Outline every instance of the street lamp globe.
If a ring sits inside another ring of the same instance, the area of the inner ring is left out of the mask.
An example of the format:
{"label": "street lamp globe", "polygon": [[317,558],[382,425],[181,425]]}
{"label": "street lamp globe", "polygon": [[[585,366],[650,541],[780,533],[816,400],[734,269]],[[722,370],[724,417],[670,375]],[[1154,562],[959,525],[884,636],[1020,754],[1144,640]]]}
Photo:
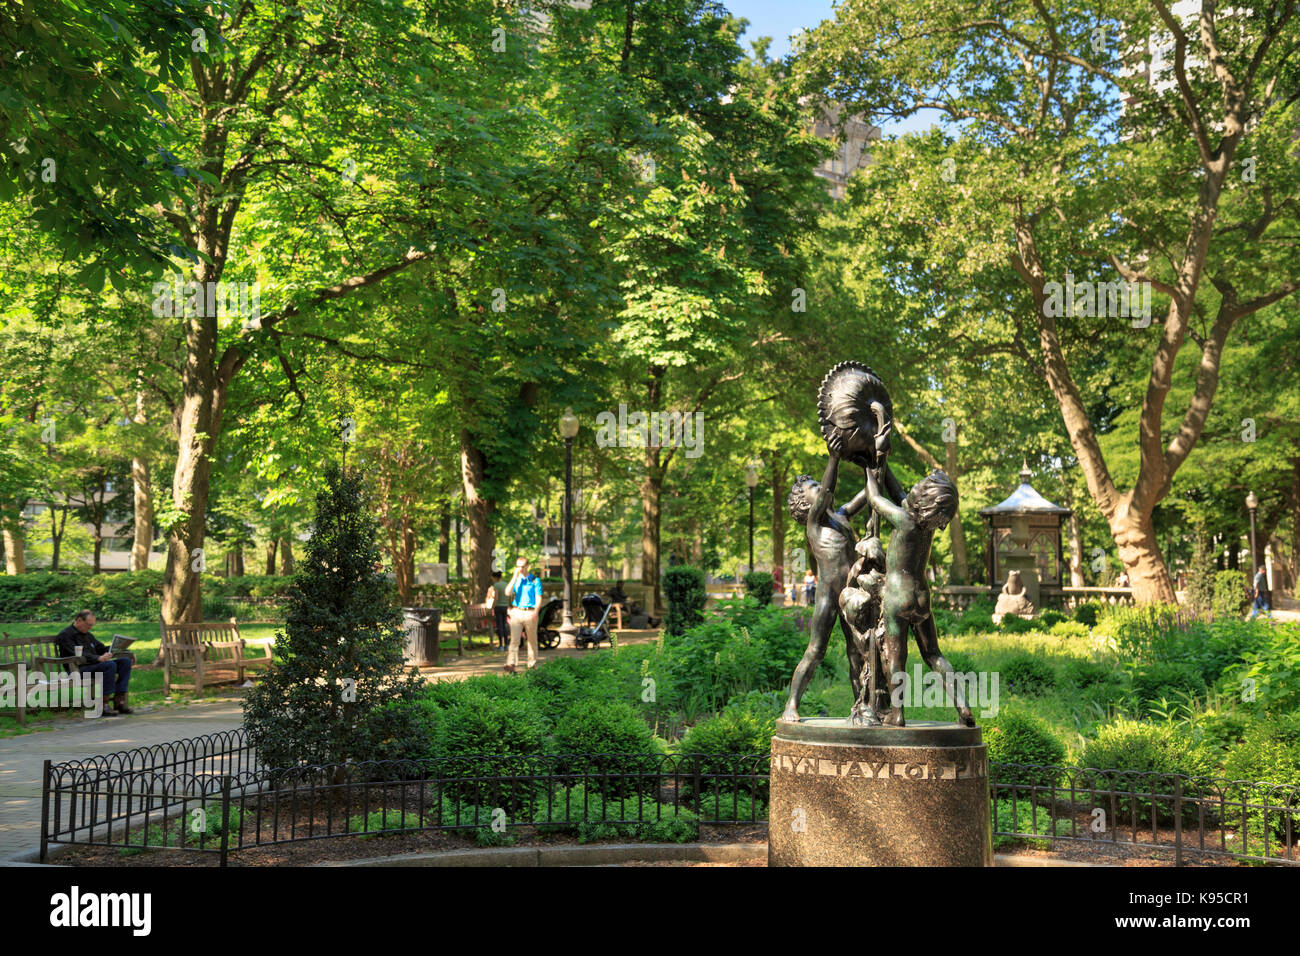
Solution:
{"label": "street lamp globe", "polygon": [[753,489],[757,486],[759,479],[758,472],[756,466],[752,463],[746,466],[746,475],[745,479],[747,487]]}
{"label": "street lamp globe", "polygon": [[579,430],[580,424],[579,420],[573,412],[572,407],[566,407],[559,421],[559,428],[561,436],[568,441],[575,438]]}
{"label": "street lamp globe", "polygon": [[1246,505],[1249,510],[1253,511],[1258,508],[1259,501],[1253,491],[1249,491],[1246,500]]}

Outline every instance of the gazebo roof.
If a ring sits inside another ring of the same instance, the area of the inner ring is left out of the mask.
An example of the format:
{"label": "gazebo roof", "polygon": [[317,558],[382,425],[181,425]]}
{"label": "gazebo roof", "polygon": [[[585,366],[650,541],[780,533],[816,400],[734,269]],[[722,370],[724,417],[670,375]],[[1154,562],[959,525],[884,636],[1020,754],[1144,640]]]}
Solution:
{"label": "gazebo roof", "polygon": [[1042,497],[1029,483],[1031,475],[1026,463],[1019,474],[1020,484],[1010,496],[998,504],[981,509],[979,513],[983,515],[1014,514],[1048,514],[1067,515],[1071,513],[1070,509],[1059,506]]}

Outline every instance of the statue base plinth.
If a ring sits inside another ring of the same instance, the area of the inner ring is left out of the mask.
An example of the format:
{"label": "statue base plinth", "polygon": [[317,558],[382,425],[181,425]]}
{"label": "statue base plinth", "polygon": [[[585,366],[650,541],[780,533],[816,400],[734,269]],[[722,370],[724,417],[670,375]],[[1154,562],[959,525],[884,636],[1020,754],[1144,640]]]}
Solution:
{"label": "statue base plinth", "polygon": [[779,721],[771,746],[769,866],[991,866],[993,862],[987,752],[978,728],[922,721],[903,727],[853,727],[844,719],[806,718],[796,722]]}

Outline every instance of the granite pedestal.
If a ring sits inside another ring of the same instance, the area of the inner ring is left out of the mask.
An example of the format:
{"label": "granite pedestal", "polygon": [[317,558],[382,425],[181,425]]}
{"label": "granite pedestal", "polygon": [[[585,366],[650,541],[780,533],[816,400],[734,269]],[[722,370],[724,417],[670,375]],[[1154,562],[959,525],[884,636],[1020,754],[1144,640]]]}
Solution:
{"label": "granite pedestal", "polygon": [[779,721],[771,746],[769,866],[991,866],[993,861],[989,799],[987,751],[979,729],[934,722],[916,722],[904,727],[852,727],[846,719],[806,718],[796,722]]}

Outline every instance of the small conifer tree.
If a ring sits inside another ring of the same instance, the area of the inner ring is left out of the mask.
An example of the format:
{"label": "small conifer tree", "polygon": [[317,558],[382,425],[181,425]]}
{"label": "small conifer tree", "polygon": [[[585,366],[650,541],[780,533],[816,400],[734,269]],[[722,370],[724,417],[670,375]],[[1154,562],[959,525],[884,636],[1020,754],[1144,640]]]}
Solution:
{"label": "small conifer tree", "polygon": [[315,522],[303,562],[289,592],[285,631],[276,634],[274,667],[246,697],[244,723],[263,767],[280,768],[423,755],[427,735],[420,708],[411,701],[422,683],[404,664],[401,616],[389,585],[381,573],[375,522],[369,513],[362,478],[331,465],[325,475],[327,487],[317,495]]}

